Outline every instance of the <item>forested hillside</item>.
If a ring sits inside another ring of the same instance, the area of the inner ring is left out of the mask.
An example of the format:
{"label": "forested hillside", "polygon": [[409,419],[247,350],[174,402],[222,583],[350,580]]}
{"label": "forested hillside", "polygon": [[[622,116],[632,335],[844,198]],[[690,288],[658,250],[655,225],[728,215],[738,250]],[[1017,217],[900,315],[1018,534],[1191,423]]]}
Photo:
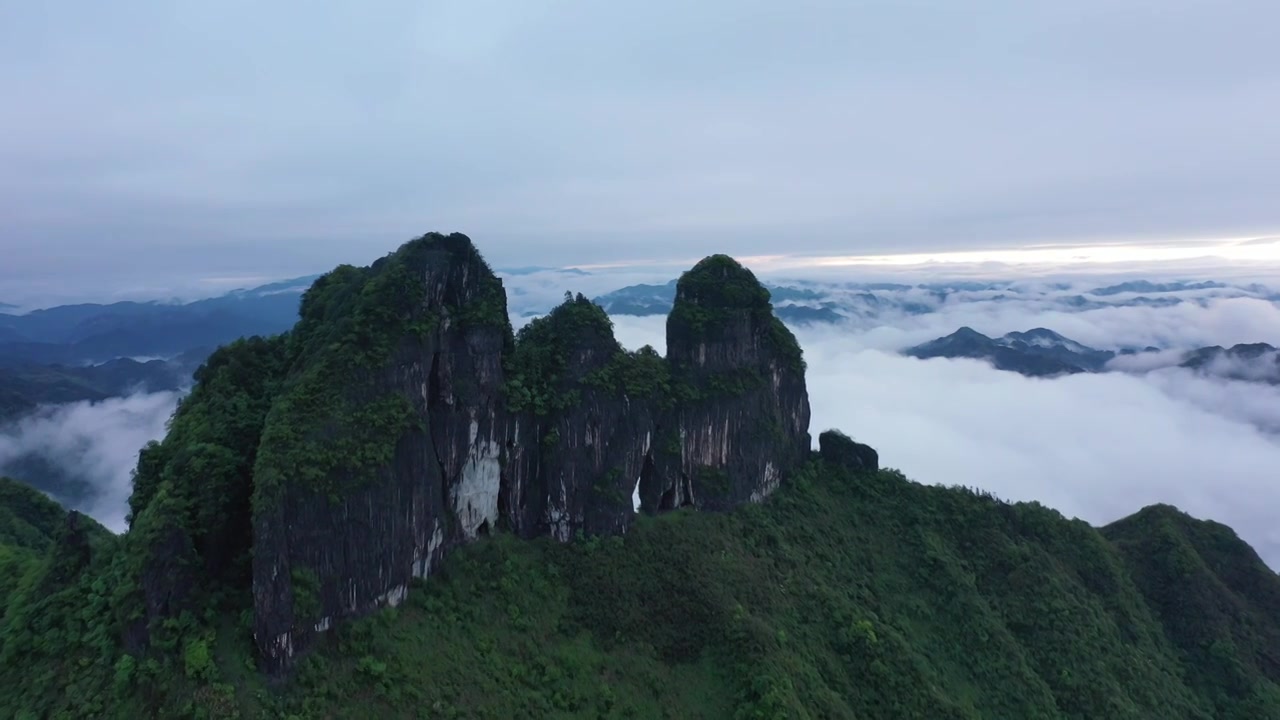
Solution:
{"label": "forested hillside", "polygon": [[[339,629],[281,685],[257,672],[247,618],[226,614],[208,636],[135,663],[111,637],[122,628],[100,612],[121,540],[105,543],[99,563],[83,568],[72,592],[10,601],[0,648],[0,712],[7,717],[53,717],[354,718],[658,717],[681,718],[1280,718],[1280,667],[1277,662],[1280,580],[1228,529],[1157,505],[1100,531],[1035,504],[1011,504],[965,489],[920,486],[892,471],[860,472],[816,459],[767,502],[724,513],[681,511],[642,520],[624,538],[526,541],[501,533],[456,552],[437,575],[414,586],[404,604]],[[61,562],[56,551],[41,557],[13,541],[11,514],[5,516],[3,562],[25,558],[25,588],[47,584]],[[34,516],[36,547],[50,528],[45,507]]]}
{"label": "forested hillside", "polygon": [[803,353],[752,273],[728,256],[709,256],[681,277],[667,328],[667,353],[623,350],[604,311],[579,294],[514,335],[500,282],[465,236],[430,234],[363,269],[345,265],[319,280],[303,299],[300,324],[284,335],[235,341],[209,356],[164,437],[139,453],[128,532],[119,536],[15,482],[0,484],[0,717],[29,718],[1018,718],[1280,719],[1280,579],[1229,528],[1156,505],[1100,530],[1035,504],[1009,504],[976,490],[919,485],[882,466],[877,451],[836,431],[823,432],[812,452]]}

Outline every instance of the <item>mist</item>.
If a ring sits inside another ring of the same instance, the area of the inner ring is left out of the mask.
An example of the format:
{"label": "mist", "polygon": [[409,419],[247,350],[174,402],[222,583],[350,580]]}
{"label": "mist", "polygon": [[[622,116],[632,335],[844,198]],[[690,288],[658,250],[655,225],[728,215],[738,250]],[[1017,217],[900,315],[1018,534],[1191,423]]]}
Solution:
{"label": "mist", "polygon": [[44,407],[0,429],[0,473],[34,485],[69,507],[89,514],[115,533],[126,530],[127,501],[132,490],[132,472],[136,466],[139,451],[147,442],[161,438],[182,394],[176,391],[138,394],[96,402],[82,402]]}
{"label": "mist", "polygon": [[[1198,291],[1200,300],[1169,307],[1109,307],[1078,312],[1047,309],[1037,301],[995,302],[971,294],[940,306],[933,313],[800,328],[796,333],[807,358],[815,440],[820,431],[835,427],[877,448],[884,463],[920,483],[980,487],[1009,500],[1035,500],[1095,524],[1109,523],[1154,502],[1170,503],[1196,516],[1228,523],[1274,567],[1280,565],[1280,534],[1271,511],[1280,504],[1280,488],[1271,469],[1280,466],[1280,387],[1208,375],[1175,366],[1182,348],[1274,340],[1280,327],[1280,308],[1262,299],[1217,297]],[[43,408],[0,430],[0,472],[37,485],[69,506],[88,512],[114,531],[123,530],[137,453],[148,441],[162,437],[181,393],[166,392]],[[901,348],[954,331],[961,324],[992,335],[1044,325],[1094,347],[1158,344],[1175,350],[1115,359],[1111,372],[1045,380],[1030,379],[971,360],[918,360],[898,355]],[[631,349],[647,343],[663,351],[665,317],[614,317],[618,340]],[[538,278],[532,295],[550,297],[564,276]],[[530,318],[515,317],[517,328]]]}
{"label": "mist", "polygon": [[[1169,503],[1195,516],[1228,524],[1273,567],[1280,567],[1280,527],[1275,523],[1274,508],[1280,506],[1280,488],[1273,469],[1280,465],[1280,442],[1268,429],[1280,428],[1280,388],[1201,376],[1184,369],[1166,369],[1145,376],[1120,373],[1084,374],[1049,380],[1027,378],[975,360],[916,360],[879,348],[865,334],[849,328],[816,327],[797,331],[808,365],[807,378],[812,407],[812,435],[833,427],[877,448],[883,465],[900,469],[916,483],[978,487],[1011,501],[1036,501],[1096,525],[1113,522],[1153,503]],[[630,349],[645,344],[664,349],[664,318],[614,318],[618,337]]]}

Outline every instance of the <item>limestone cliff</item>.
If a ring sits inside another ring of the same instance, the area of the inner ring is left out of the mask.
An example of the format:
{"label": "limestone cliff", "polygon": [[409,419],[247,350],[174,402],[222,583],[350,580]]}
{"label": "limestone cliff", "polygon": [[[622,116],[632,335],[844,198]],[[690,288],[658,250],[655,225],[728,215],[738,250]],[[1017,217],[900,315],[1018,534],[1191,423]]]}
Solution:
{"label": "limestone cliff", "polygon": [[725,255],[706,257],[678,280],[674,307],[667,320],[667,354],[680,402],[662,418],[656,469],[640,487],[642,505],[648,510],[664,510],[684,506],[720,510],[765,498],[776,488],[785,474],[809,453],[811,442],[809,434],[810,411],[801,352],[792,333],[773,314],[769,293],[746,268]]}
{"label": "limestone cliff", "polygon": [[[178,414],[168,439],[143,453],[133,508],[146,563],[140,574],[149,624],[189,609],[219,584],[235,593],[251,583],[256,641],[269,670],[285,670],[316,635],[347,619],[402,600],[412,579],[430,574],[450,549],[500,527],[527,538],[625,533],[635,518],[634,493],[650,513],[682,506],[721,510],[765,498],[809,452],[809,413],[800,348],[772,311],[768,293],[748,270],[726,256],[709,257],[681,278],[668,329],[668,358],[647,347],[631,353],[622,348],[604,311],[579,294],[513,335],[502,285],[466,236],[429,234],[365,268],[342,266],[320,278],[303,298],[297,327],[283,337],[221,351]],[[130,635],[143,643],[148,635],[141,626]]]}
{"label": "limestone cliff", "polygon": [[520,494],[511,504],[514,522],[533,535],[546,534],[565,542],[579,531],[589,535],[622,533],[628,528],[634,515],[633,492],[650,458],[656,385],[647,389],[634,381],[646,369],[661,374],[661,361],[651,349],[641,353],[626,353],[614,337],[611,322],[602,309],[580,294],[522,329],[510,364],[513,372],[509,385],[509,403],[516,412],[520,432],[513,441],[509,483]]}
{"label": "limestone cliff", "polygon": [[503,406],[503,356],[512,344],[502,285],[464,235],[430,235],[410,243],[367,269],[341,268],[320,279],[303,299],[300,322],[290,339],[296,353],[284,388],[267,419],[255,472],[253,581],[256,639],[269,664],[282,667],[309,638],[341,619],[401,600],[411,578],[426,576],[449,546],[475,537],[497,523],[502,451],[510,432]]}

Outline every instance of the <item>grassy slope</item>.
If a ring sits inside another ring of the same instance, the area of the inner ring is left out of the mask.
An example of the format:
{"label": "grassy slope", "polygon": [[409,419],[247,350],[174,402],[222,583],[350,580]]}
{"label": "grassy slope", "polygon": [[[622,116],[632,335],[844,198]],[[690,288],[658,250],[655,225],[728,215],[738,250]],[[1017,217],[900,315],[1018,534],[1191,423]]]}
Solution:
{"label": "grassy slope", "polygon": [[[1225,526],[1196,521],[1169,508],[1151,508],[1100,531],[1033,504],[1012,506],[966,490],[919,486],[890,471],[865,476],[816,463],[766,503],[723,515],[682,511],[644,520],[625,538],[579,541],[566,545],[496,536],[458,552],[401,606],[336,631],[284,687],[270,686],[254,671],[246,618],[224,617],[217,639],[185,648],[176,664],[150,668],[166,717],[445,718],[568,717],[669,718],[1280,718],[1276,652],[1280,580]],[[106,717],[136,716],[146,698],[119,684],[122,661],[92,652],[49,659],[9,657],[0,677],[21,678],[29,698],[43,675],[69,717],[86,717],[69,701],[87,688],[118,686],[117,697],[95,696]],[[21,716],[19,696],[0,691],[0,714]],[[94,577],[80,579],[81,596],[93,597]],[[68,687],[56,679],[64,672],[76,678]]]}
{"label": "grassy slope", "polygon": [[[1009,505],[967,491],[915,485],[888,471],[869,476],[816,466],[768,503],[723,516],[680,512],[644,521],[626,538],[560,545],[495,537],[454,555],[441,575],[416,588],[405,605],[339,631],[325,649],[306,660],[291,689],[281,696],[259,689],[260,706],[305,717],[676,717],[1179,718],[1280,718],[1275,671],[1261,642],[1246,647],[1231,637],[1275,634],[1277,615],[1232,616],[1201,629],[1192,618],[1172,618],[1159,600],[1148,599],[1147,569],[1178,555],[1197,559],[1180,577],[1188,593],[1221,602],[1246,602],[1246,596],[1228,590],[1217,573],[1248,575],[1247,601],[1265,604],[1278,597],[1279,581],[1228,531],[1211,547],[1200,535],[1216,527],[1169,511],[1172,530],[1160,536],[1166,547],[1136,554],[1107,542],[1101,532],[1036,505]],[[1187,633],[1208,644],[1219,655],[1187,653]],[[1214,662],[1228,663],[1235,675],[1213,683]],[[1147,537],[1140,526],[1128,535]]]}

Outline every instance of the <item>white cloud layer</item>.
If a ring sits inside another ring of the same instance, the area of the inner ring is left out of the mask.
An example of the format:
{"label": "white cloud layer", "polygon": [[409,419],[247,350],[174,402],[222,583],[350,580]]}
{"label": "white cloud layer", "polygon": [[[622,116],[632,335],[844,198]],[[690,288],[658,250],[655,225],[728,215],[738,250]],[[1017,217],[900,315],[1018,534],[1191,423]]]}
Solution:
{"label": "white cloud layer", "polygon": [[[1273,517],[1280,495],[1273,468],[1280,467],[1280,387],[1205,377],[1161,362],[1124,372],[1034,380],[968,360],[917,360],[896,355],[897,349],[970,325],[991,335],[1043,325],[1094,346],[1161,344],[1185,347],[1276,340],[1280,314],[1274,304],[1245,297],[1163,308],[1107,308],[1074,313],[1046,311],[1032,303],[962,302],[927,315],[896,318],[897,327],[817,326],[798,332],[808,360],[814,434],[836,427],[880,450],[882,461],[922,483],[981,487],[1009,500],[1035,500],[1096,524],[1108,523],[1155,502],[1171,503],[1197,516],[1228,523],[1274,567],[1280,566],[1280,527]],[[89,481],[98,491],[82,508],[115,530],[122,530],[138,448],[162,435],[179,395],[159,393],[45,409],[0,435],[0,467],[23,453],[37,452],[59,464],[69,475]],[[618,338],[631,349],[647,343],[663,351],[665,317],[615,317]]]}
{"label": "white cloud layer", "polygon": [[138,452],[148,441],[162,437],[180,396],[177,392],[159,392],[105,400],[97,403],[81,402],[44,408],[0,431],[0,468],[26,455],[39,455],[59,469],[71,480],[85,482],[93,488],[93,494],[74,505],[117,533],[126,530],[127,501],[132,489],[132,472],[137,463]]}
{"label": "white cloud layer", "polygon": [[[916,360],[885,351],[873,338],[837,328],[817,328],[797,333],[808,360],[808,383],[813,409],[812,434],[836,427],[877,449],[885,466],[898,468],[919,483],[980,487],[1011,501],[1035,500],[1097,525],[1112,522],[1153,503],[1170,503],[1194,515],[1229,524],[1274,567],[1280,567],[1280,529],[1273,510],[1280,505],[1280,487],[1273,468],[1280,467],[1280,442],[1263,428],[1280,428],[1280,388],[1200,377],[1186,370],[1168,369],[1140,377],[1121,373],[1077,375],[1053,380],[1030,379],[971,360]],[[648,343],[663,349],[663,318],[615,318],[619,339],[630,348]],[[1136,314],[1127,329],[1140,334],[1149,316]],[[1118,321],[1097,331],[1108,337],[1124,337]]]}
{"label": "white cloud layer", "polygon": [[1211,297],[1167,307],[1119,306],[1073,311],[1044,299],[997,301],[975,296],[979,293],[958,293],[926,314],[885,313],[865,320],[852,320],[840,330],[856,335],[857,346],[895,351],[940,337],[965,325],[994,338],[1009,332],[1045,326],[1075,341],[1099,349],[1153,346],[1174,349],[1192,349],[1213,345],[1231,346],[1240,343],[1267,342],[1280,343],[1280,307],[1267,300],[1246,297],[1224,298]]}

